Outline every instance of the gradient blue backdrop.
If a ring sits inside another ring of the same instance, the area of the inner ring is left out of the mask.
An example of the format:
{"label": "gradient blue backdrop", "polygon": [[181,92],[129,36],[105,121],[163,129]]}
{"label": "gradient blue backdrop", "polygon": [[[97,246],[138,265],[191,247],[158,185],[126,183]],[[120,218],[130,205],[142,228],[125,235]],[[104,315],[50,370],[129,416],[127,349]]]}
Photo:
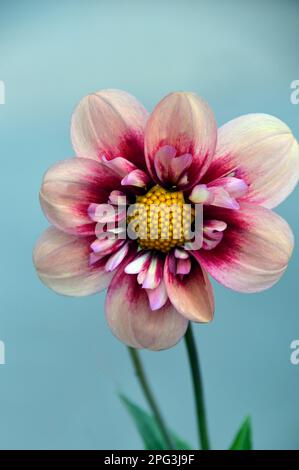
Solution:
{"label": "gradient blue backdrop", "polygon": [[[139,403],[144,404],[124,347],[111,334],[105,323],[103,312],[104,293],[89,298],[75,299],[57,296],[40,283],[32,266],[31,253],[36,239],[48,225],[39,207],[38,192],[44,171],[55,162],[73,155],[69,135],[69,124],[74,105],[87,93],[106,87],[122,88],[137,96],[150,109],[167,93],[174,90],[192,90],[206,98],[214,109],[219,125],[236,116],[251,112],[264,112],[276,115],[289,124],[298,138],[299,106],[290,105],[290,82],[299,78],[298,59],[299,1],[283,0],[136,1],[54,0],[50,2],[0,0],[0,79],[6,83],[6,104],[0,106],[1,209],[0,318],[0,337],[6,344],[6,366],[0,366],[0,447],[4,449],[27,448],[90,448],[139,448],[142,442],[117,397],[116,390],[122,390]],[[299,251],[297,247],[288,271],[280,283],[271,290],[257,295],[240,295],[215,284],[217,308],[213,324],[196,327],[196,338],[201,353],[210,427],[214,448],[228,447],[236,429],[246,414],[252,415],[255,448],[299,448],[299,368],[290,364],[290,341],[299,338],[298,295],[298,273]],[[184,345],[161,353],[144,352],[143,356],[156,392],[169,422],[177,432],[195,444],[196,438],[194,411]],[[298,237],[298,190],[277,210],[288,220]]]}

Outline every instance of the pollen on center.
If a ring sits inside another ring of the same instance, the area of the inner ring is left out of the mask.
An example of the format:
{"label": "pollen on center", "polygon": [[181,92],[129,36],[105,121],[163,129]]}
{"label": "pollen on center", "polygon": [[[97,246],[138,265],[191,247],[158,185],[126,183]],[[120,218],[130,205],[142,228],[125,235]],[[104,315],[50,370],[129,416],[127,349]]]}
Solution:
{"label": "pollen on center", "polygon": [[133,207],[132,213],[128,216],[127,221],[131,228],[137,235],[137,240],[141,248],[168,252],[174,247],[183,245],[188,239],[190,231],[190,226],[193,219],[193,211],[190,206],[185,204],[183,192],[179,191],[170,191],[156,185],[145,194],[136,198],[136,203]]}

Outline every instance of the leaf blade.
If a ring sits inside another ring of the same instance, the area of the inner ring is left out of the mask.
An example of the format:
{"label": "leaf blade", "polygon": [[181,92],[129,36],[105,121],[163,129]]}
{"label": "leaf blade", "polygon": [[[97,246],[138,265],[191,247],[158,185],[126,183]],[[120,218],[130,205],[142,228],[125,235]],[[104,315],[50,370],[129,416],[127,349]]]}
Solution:
{"label": "leaf blade", "polygon": [[244,420],[239,429],[229,449],[230,450],[252,450],[253,446],[252,445],[252,431],[251,420],[249,416],[247,416]]}
{"label": "leaf blade", "polygon": [[[134,422],[141,437],[146,450],[169,450],[162,436],[157,423],[154,417],[144,410],[139,406],[134,403],[124,395],[120,394],[120,398],[122,402],[125,406]],[[182,439],[175,434],[176,433],[171,432],[171,436],[176,449],[177,450],[191,450],[191,446]]]}

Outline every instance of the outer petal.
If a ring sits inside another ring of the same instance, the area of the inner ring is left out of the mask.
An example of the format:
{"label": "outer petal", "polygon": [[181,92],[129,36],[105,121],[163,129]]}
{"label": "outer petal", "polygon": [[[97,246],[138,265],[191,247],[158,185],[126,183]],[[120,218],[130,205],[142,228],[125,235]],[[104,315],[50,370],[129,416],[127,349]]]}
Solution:
{"label": "outer petal", "polygon": [[188,182],[182,185],[185,188],[190,187],[196,183],[206,171],[212,159],[215,150],[217,134],[217,130],[215,120],[212,112],[208,104],[195,94],[191,93],[176,92],[168,95],[156,106],[147,123],[145,135],[145,150],[147,166],[150,173],[156,182],[160,182],[157,175],[155,167],[155,156],[161,147],[168,146],[175,147],[177,156],[187,154],[191,154],[193,158],[191,164],[186,171],[188,178]]}
{"label": "outer petal", "polygon": [[299,146],[287,125],[275,117],[264,114],[249,114],[230,121],[219,129],[216,153],[205,179],[210,181],[234,171],[234,176],[241,178],[248,184],[249,190],[242,200],[262,205],[268,208],[272,208],[276,206],[286,198],[294,188],[298,181],[299,173]]}
{"label": "outer petal", "polygon": [[49,221],[62,230],[69,233],[86,235],[94,233],[95,224],[88,215],[88,208],[91,203],[107,203],[110,192],[120,186],[120,178],[100,163],[86,159],[79,159],[73,158],[58,163],[49,169],[45,174],[40,193],[40,199],[41,205]]}
{"label": "outer petal", "polygon": [[89,265],[89,256],[90,250],[89,246],[91,241],[89,237],[78,237],[64,233],[53,227],[49,227],[43,234],[36,244],[33,255],[34,263],[38,274],[43,283],[58,293],[73,296],[83,296],[92,294],[100,291],[104,289],[109,285],[114,273],[107,273],[104,269],[107,257],[94,264]]}
{"label": "outer petal", "polygon": [[183,276],[175,275],[172,268],[172,261],[171,256],[168,255],[164,267],[164,279],[168,295],[171,302],[178,311],[188,319],[192,321],[205,323],[212,320],[214,312],[214,305],[213,290],[208,277],[205,272],[195,260],[193,260],[192,266],[190,274]]}
{"label": "outer petal", "polygon": [[166,349],[175,345],[185,333],[188,322],[183,316],[176,312],[174,308],[169,302],[164,306],[158,310],[152,311],[150,307],[146,291],[139,286],[134,275],[129,275],[119,270],[115,276],[109,287],[106,299],[106,317],[109,325],[115,336],[127,345],[137,348],[144,348],[154,350]]}
{"label": "outer petal", "polygon": [[224,231],[222,241],[213,249],[209,251],[203,249],[192,253],[207,271],[218,281],[227,287],[237,291],[249,293],[265,290],[277,282],[286,270],[293,248],[293,237],[290,227],[280,216],[265,208],[246,203],[242,203],[239,211],[209,207],[209,217],[227,222],[227,227]]}
{"label": "outer petal", "polygon": [[144,167],[143,147],[144,133],[144,129],[148,114],[144,107],[132,96],[124,91],[109,89],[94,93],[83,98],[75,110],[72,118],[71,129],[71,137],[73,146],[76,152],[77,156],[98,160],[104,155],[109,159],[120,156],[126,158],[134,163],[139,167]]}

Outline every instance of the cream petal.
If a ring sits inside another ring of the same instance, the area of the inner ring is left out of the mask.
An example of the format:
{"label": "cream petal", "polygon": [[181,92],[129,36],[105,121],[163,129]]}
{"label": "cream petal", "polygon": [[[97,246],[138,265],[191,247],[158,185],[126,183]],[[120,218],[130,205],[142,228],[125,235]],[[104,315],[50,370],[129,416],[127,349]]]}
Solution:
{"label": "cream petal", "polygon": [[264,114],[248,114],[230,121],[219,129],[217,148],[212,163],[204,180],[210,181],[226,175],[232,175],[245,181],[248,186],[248,191],[242,200],[262,205],[268,208],[273,208],[283,201],[292,191],[298,182],[299,172],[299,146],[288,126],[275,117]]}
{"label": "cream petal", "polygon": [[91,160],[74,158],[59,162],[50,168],[46,173],[44,177],[40,192],[40,201],[43,211],[50,222],[58,228],[69,233],[81,235],[90,235],[94,232],[95,224],[89,216],[88,211],[90,205],[94,203],[102,203],[107,202],[111,190],[120,186],[120,179],[99,163]]}
{"label": "cream petal", "polygon": [[130,161],[140,168],[145,168],[144,155],[144,130],[148,114],[144,107],[140,104],[136,98],[123,91],[111,89],[107,89],[89,95],[82,99],[75,110],[73,114],[71,126],[71,137],[73,146],[77,156],[99,160],[104,154],[109,159],[120,156]]}
{"label": "cream petal", "polygon": [[209,207],[209,215],[212,219],[225,221],[227,226],[223,232],[223,239],[211,251],[201,250],[192,253],[209,273],[213,277],[222,284],[234,290],[248,293],[261,291],[270,287],[278,281],[286,269],[293,250],[293,235],[289,226],[281,217],[270,210],[260,206],[246,203],[242,203],[239,211]]}
{"label": "cream petal", "polygon": [[36,244],[33,254],[33,260],[38,274],[43,283],[58,293],[71,296],[85,296],[99,292],[108,286],[114,274],[105,272],[105,257],[94,264],[89,264],[90,245],[91,241],[90,237],[79,237],[62,232],[54,227],[49,227],[43,234]]}
{"label": "cream petal", "polygon": [[[183,163],[187,165],[186,175],[182,179],[180,186],[184,186],[184,189],[192,186],[199,181],[207,169],[213,157],[216,145],[217,133],[216,123],[212,112],[208,104],[195,94],[182,92],[176,92],[168,95],[156,106],[147,123],[145,134],[145,151],[147,166],[150,173],[153,178],[157,183],[161,183],[157,174],[157,170],[155,167],[155,158],[158,158],[159,162],[163,167],[159,176],[164,178],[165,170],[165,153],[161,158],[159,153],[161,148],[175,148],[177,156],[185,156],[180,165]],[[169,166],[175,157],[173,152],[169,153]],[[188,168],[189,162],[189,153],[192,157],[192,163]],[[164,181],[168,184],[172,181]],[[188,153],[188,158],[184,155]]]}
{"label": "cream petal", "polygon": [[182,337],[185,333],[188,325],[188,321],[183,316],[179,314],[169,302],[161,308],[155,311],[151,310],[146,290],[140,287],[137,282],[136,276],[128,275],[119,269],[113,279],[108,290],[105,308],[107,321],[114,335],[128,346],[153,350],[167,349],[175,345]]}
{"label": "cream petal", "polygon": [[200,184],[193,187],[191,192],[188,199],[196,204],[210,204],[213,199],[212,195],[205,184]]}

